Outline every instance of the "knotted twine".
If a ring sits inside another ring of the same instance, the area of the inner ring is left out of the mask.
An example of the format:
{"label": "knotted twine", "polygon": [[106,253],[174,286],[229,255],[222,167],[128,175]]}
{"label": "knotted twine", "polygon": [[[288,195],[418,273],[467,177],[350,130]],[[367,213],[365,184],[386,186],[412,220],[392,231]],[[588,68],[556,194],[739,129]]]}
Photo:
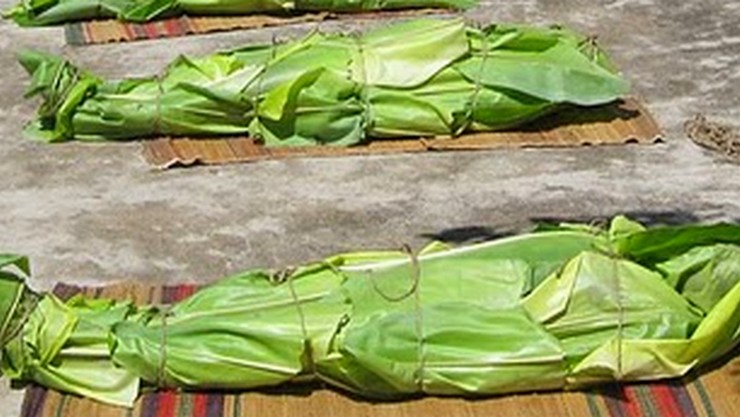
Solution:
{"label": "knotted twine", "polygon": [[154,81],[155,81],[157,88],[157,92],[155,98],[155,112],[153,120],[153,135],[158,136],[162,133],[162,96],[164,95],[163,78],[163,74],[157,74]]}
{"label": "knotted twine", "polygon": [[[355,62],[351,58],[348,64],[348,74],[349,80],[359,84],[359,98],[362,109],[362,114],[360,123],[361,135],[360,141],[363,142],[366,140],[373,125],[373,121],[372,106],[369,100],[366,60],[364,55],[365,51],[365,47],[363,43],[362,34],[353,31],[350,38],[354,41],[356,49]],[[359,70],[353,73],[353,62],[358,63],[355,67]]]}
{"label": "knotted twine", "polygon": [[483,86],[481,80],[486,67],[486,62],[489,56],[489,50],[490,48],[487,36],[482,36],[482,56],[474,82],[474,89],[465,106],[465,119],[455,131],[451,132],[455,137],[463,133],[473,124],[475,111],[479,104],[479,96]]}
{"label": "knotted twine", "polygon": [[255,92],[249,99],[253,108],[254,119],[257,121],[257,132],[250,132],[250,133],[255,141],[261,141],[265,138],[264,127],[260,119],[261,96],[263,95],[263,85],[265,76],[270,66],[276,60],[278,47],[280,43],[277,38],[277,34],[273,34],[271,39],[270,52],[270,57],[263,65],[256,77],[256,82],[257,84]]}
{"label": "knotted twine", "polygon": [[417,341],[417,367],[414,371],[414,381],[417,387],[418,392],[425,393],[424,384],[424,378],[426,362],[425,345],[425,340],[423,332],[423,312],[421,304],[421,296],[419,288],[421,279],[421,270],[418,257],[412,250],[409,245],[404,244],[401,249],[410,258],[410,270],[411,286],[406,292],[398,296],[392,296],[385,293],[378,287],[377,282],[370,271],[367,274],[375,292],[388,302],[400,302],[413,295],[414,299],[414,316],[415,334]]}
{"label": "knotted twine", "polygon": [[302,335],[302,341],[304,349],[303,354],[305,357],[306,362],[309,367],[308,374],[313,375],[316,373],[314,356],[305,316],[300,298],[298,296],[293,283],[295,275],[296,267],[289,267],[278,271],[269,277],[271,281],[278,284],[286,283],[289,289],[292,298],[293,304],[296,308]]}
{"label": "knotted twine", "polygon": [[608,242],[612,268],[612,273],[617,305],[617,360],[617,372],[616,379],[620,381],[623,377],[623,340],[624,318],[623,294],[619,271],[619,259],[618,254],[614,247],[611,237],[610,237]]}
{"label": "knotted twine", "polygon": [[156,379],[156,386],[163,388],[168,388],[166,367],[167,357],[168,331],[167,333],[168,325],[167,319],[171,314],[171,305],[166,305],[161,307],[161,336],[160,343],[159,362]]}

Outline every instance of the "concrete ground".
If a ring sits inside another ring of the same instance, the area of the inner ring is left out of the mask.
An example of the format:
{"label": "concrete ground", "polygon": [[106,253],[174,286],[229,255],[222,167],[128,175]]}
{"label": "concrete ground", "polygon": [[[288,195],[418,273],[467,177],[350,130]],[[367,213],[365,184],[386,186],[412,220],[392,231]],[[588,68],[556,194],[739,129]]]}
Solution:
{"label": "concrete ground", "polygon": [[[33,261],[35,287],[48,288],[56,281],[101,284],[123,279],[204,282],[251,267],[294,264],[353,249],[395,247],[406,242],[418,247],[435,234],[455,238],[474,232],[489,234],[522,230],[539,218],[588,219],[627,211],[644,219],[669,222],[740,220],[740,166],[724,161],[690,143],[682,133],[682,121],[699,111],[723,122],[740,125],[740,2],[733,0],[684,1],[680,0],[485,0],[467,16],[478,21],[515,21],[541,24],[562,23],[598,36],[665,129],[668,143],[660,145],[548,150],[537,149],[335,159],[311,159],[174,170],[166,172],[151,171],[138,155],[139,147],[136,143],[43,145],[20,136],[23,124],[30,120],[38,103],[21,98],[28,79],[13,57],[20,48],[36,48],[64,55],[108,78],[152,74],[181,53],[200,54],[272,37],[305,32],[310,25],[278,30],[248,31],[138,43],[81,47],[65,46],[62,28],[20,29],[5,21],[0,24],[0,248],[30,255]],[[0,417],[17,416],[22,392],[7,389],[3,380],[0,390]],[[323,23],[326,31],[354,26]],[[16,0],[0,0],[2,10]]]}

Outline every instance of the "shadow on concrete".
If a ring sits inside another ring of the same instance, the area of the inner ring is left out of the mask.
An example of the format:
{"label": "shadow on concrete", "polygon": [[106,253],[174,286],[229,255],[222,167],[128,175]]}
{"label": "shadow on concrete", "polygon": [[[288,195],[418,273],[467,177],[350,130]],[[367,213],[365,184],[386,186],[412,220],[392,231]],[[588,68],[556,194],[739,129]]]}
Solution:
{"label": "shadow on concrete", "polygon": [[[535,225],[557,225],[561,223],[580,223],[603,227],[608,227],[609,221],[618,214],[622,214],[649,227],[662,225],[671,226],[698,223],[703,220],[691,211],[677,210],[653,211],[638,211],[620,211],[609,215],[595,216],[554,216],[530,217],[529,221]],[[516,230],[479,225],[471,225],[445,229],[436,232],[422,233],[420,237],[452,244],[468,244],[488,241],[513,235]],[[731,220],[732,223],[740,223],[740,218]]]}
{"label": "shadow on concrete", "polygon": [[582,216],[568,217],[564,216],[544,217],[530,217],[530,221],[535,224],[583,223],[597,225],[608,225],[610,219],[617,215],[621,214],[646,226],[657,226],[661,225],[674,226],[701,222],[701,218],[692,212],[681,210],[655,211],[638,211],[623,211],[608,215],[600,216]]}
{"label": "shadow on concrete", "polygon": [[419,234],[420,237],[452,244],[473,243],[477,243],[505,237],[514,234],[512,231],[505,231],[497,230],[491,227],[485,226],[475,225],[473,226],[466,226],[454,228],[444,229],[438,232]]}

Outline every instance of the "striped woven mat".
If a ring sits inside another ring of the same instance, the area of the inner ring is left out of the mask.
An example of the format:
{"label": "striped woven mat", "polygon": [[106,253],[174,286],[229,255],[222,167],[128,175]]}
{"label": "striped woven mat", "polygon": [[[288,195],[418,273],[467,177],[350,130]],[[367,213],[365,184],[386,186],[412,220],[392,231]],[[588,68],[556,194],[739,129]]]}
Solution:
{"label": "striped woven mat", "polygon": [[590,109],[570,108],[543,118],[525,127],[508,131],[470,133],[454,138],[416,138],[375,140],[365,144],[350,147],[330,146],[286,146],[266,147],[248,137],[202,138],[161,138],[142,141],[142,155],[148,163],[160,169],[198,164],[215,165],[277,159],[312,157],[334,157],[439,151],[454,151],[533,147],[575,147],[587,145],[622,145],[627,143],[652,144],[663,140],[663,132],[645,106],[636,98],[629,97],[622,101]]}
{"label": "striped woven mat", "polygon": [[366,13],[331,13],[323,12],[289,16],[254,15],[242,16],[201,16],[197,17],[183,16],[164,19],[146,23],[127,23],[112,19],[77,22],[64,25],[66,42],[71,45],[82,45],[167,38],[226,31],[290,25],[302,23],[319,22],[329,20],[361,20],[409,17],[436,14],[449,14],[450,11],[442,9],[414,9],[412,10],[382,11]]}
{"label": "striped woven mat", "polygon": [[[679,417],[740,417],[740,358],[736,355],[733,360],[719,368],[685,380],[646,384],[613,385],[593,391],[511,395],[482,400],[472,400],[445,398],[427,398],[404,402],[376,403],[354,399],[328,389],[319,388],[240,393],[162,391],[145,394],[140,397],[133,410],[114,407],[34,386],[27,389],[22,411],[22,417],[79,417],[86,416],[123,417],[284,417],[307,416],[368,417],[442,416],[551,417]],[[122,284],[99,288],[83,288],[61,284],[56,287],[55,293],[64,299],[83,292],[86,296],[133,300],[138,303],[165,303],[178,301],[192,294],[198,287],[191,285],[155,287],[130,284]]]}

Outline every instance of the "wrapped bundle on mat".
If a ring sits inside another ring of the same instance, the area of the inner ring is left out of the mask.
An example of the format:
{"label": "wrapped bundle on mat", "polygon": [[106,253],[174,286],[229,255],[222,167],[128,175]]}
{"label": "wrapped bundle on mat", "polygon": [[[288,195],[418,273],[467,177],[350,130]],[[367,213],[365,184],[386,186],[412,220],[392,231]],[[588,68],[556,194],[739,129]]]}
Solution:
{"label": "wrapped bundle on mat", "polygon": [[420,19],[374,30],[362,36],[311,34],[302,39],[286,43],[251,46],[202,58],[178,58],[160,77],[107,82],[61,59],[30,51],[19,58],[33,78],[27,95],[42,95],[44,102],[30,131],[46,141],[131,139],[150,136],[249,135],[269,146],[354,145],[371,138],[426,137],[502,129],[520,125],[565,105],[595,106],[616,101],[629,90],[626,82],[614,70],[603,53],[591,40],[567,30],[495,25],[480,29],[469,27],[461,20]]}
{"label": "wrapped bundle on mat", "polygon": [[3,14],[6,19],[12,19],[20,26],[36,26],[51,25],[84,20],[111,18],[131,22],[146,22],[158,19],[185,14],[194,16],[203,15],[242,15],[265,14],[289,16],[303,13],[320,11],[342,13],[370,12],[374,11],[428,8],[459,10],[471,8],[477,4],[477,0],[369,0],[365,1],[351,0],[261,0],[257,1],[239,0],[21,0],[18,4]]}
{"label": "wrapped bundle on mat", "polygon": [[172,305],[148,306],[77,296],[64,303],[52,295],[30,291],[21,276],[29,272],[26,258],[8,255],[1,258],[4,268],[0,278],[0,318],[2,341],[2,371],[5,376],[115,404],[131,406],[142,386],[242,390],[313,379],[369,398],[394,399],[423,394],[477,396],[526,391],[569,388],[609,381],[641,381],[681,376],[730,352],[740,339],[740,226],[727,225],[648,228],[618,216],[607,231],[576,224],[455,249],[436,243],[417,253],[406,251],[344,254],[300,267],[280,271],[254,270],[219,281]]}

